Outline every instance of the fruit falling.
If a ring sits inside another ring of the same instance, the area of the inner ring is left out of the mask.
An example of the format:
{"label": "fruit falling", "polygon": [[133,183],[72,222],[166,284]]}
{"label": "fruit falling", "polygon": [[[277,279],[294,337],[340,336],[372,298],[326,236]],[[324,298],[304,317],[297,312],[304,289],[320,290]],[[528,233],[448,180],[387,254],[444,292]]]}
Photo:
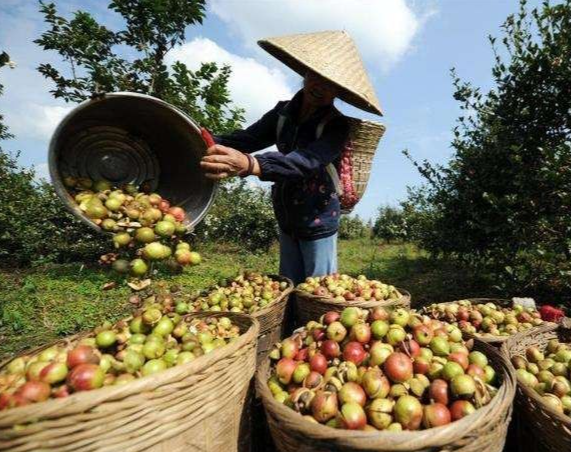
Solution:
{"label": "fruit falling", "polygon": [[395,431],[424,429],[446,425],[469,414],[490,402],[497,392],[498,378],[483,352],[470,350],[471,344],[463,341],[459,328],[410,310],[398,309],[390,312],[382,307],[367,311],[351,306],[340,313],[328,312],[317,321],[310,321],[305,328],[279,343],[269,355],[273,361],[268,386],[275,400],[284,404],[303,415],[305,419],[336,428],[374,431],[383,430]]}
{"label": "fruit falling", "polygon": [[95,181],[66,177],[63,182],[70,190],[81,211],[92,221],[106,231],[112,234],[112,239],[116,252],[111,252],[101,256],[100,263],[110,266],[119,273],[130,274],[135,277],[144,277],[148,272],[152,261],[167,261],[171,267],[180,267],[200,264],[201,256],[190,249],[189,244],[181,240],[188,231],[183,222],[186,214],[182,208],[170,205],[169,201],[154,193],[149,194],[142,192],[135,185],[128,185],[121,188],[113,187],[108,181]]}
{"label": "fruit falling", "polygon": [[547,347],[543,350],[535,346],[529,347],[526,351],[525,356],[512,356],[511,361],[516,370],[516,374],[519,382],[537,392],[544,402],[557,412],[571,416],[571,344],[560,343],[557,339],[553,339],[548,342]]}
{"label": "fruit falling", "polygon": [[432,317],[458,326],[462,331],[484,337],[503,336],[509,336],[539,325],[543,322],[537,310],[517,305],[509,308],[501,307],[494,303],[482,303],[474,304],[468,300],[461,300],[456,302],[439,304],[435,304],[425,308],[424,313]]}
{"label": "fruit falling", "polygon": [[223,311],[254,313],[266,307],[280,296],[284,290],[288,289],[288,283],[284,281],[277,281],[268,276],[253,272],[246,272],[231,280],[220,281],[218,285],[209,291],[204,292],[190,300],[189,304],[176,304],[176,311],[185,312],[187,309],[191,311],[212,311],[216,312]]}
{"label": "fruit falling", "polygon": [[121,321],[113,325],[107,323],[95,329],[91,335],[71,344],[53,346],[37,354],[21,356],[13,360],[0,370],[0,410],[41,402],[51,398],[64,398],[76,392],[94,390],[105,386],[125,384],[135,379],[156,373],[174,366],[184,364],[227,344],[240,335],[239,327],[227,317],[202,317],[182,316],[176,313],[163,314],[160,303],[148,303],[144,308],[136,311],[133,318],[127,321]]}
{"label": "fruit falling", "polygon": [[391,299],[397,299],[403,297],[400,293],[394,286],[385,284],[376,280],[368,280],[365,276],[361,275],[356,278],[343,274],[334,274],[321,277],[309,277],[302,283],[297,286],[298,290],[322,297],[333,298],[339,301],[367,301],[374,300],[381,301]]}

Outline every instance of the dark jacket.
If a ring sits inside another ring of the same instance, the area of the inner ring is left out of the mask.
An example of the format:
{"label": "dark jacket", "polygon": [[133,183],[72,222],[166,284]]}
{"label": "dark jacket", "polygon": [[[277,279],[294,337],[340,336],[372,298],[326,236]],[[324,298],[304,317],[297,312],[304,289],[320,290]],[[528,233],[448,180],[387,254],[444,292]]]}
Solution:
{"label": "dark jacket", "polygon": [[[339,200],[332,181],[325,167],[339,158],[348,134],[348,120],[332,106],[321,108],[301,124],[296,121],[304,92],[300,91],[288,102],[282,101],[255,123],[246,129],[215,137],[217,143],[250,153],[263,149],[275,144],[280,152],[267,152],[256,156],[261,168],[261,180],[274,182],[272,189],[272,200],[277,220],[281,230],[295,238],[313,240],[330,236],[336,233],[339,227],[340,209]],[[279,115],[285,115],[285,120],[278,140],[276,136]],[[316,140],[316,129],[326,116],[327,120],[320,138]]]}

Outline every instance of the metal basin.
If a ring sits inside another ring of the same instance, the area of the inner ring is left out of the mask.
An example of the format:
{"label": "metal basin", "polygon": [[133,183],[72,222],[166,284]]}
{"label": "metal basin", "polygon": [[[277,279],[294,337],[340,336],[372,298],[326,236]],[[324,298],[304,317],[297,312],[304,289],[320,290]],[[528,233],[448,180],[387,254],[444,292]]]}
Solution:
{"label": "metal basin", "polygon": [[104,232],[81,212],[62,181],[65,176],[86,177],[95,180],[105,179],[118,186],[130,183],[138,185],[148,184],[151,189],[170,201],[172,206],[181,206],[186,212],[185,225],[192,229],[201,221],[212,203],[217,185],[203,175],[199,163],[206,150],[206,146],[201,136],[199,127],[184,113],[166,102],[147,95],[124,92],[106,94],[80,104],[63,119],[54,132],[49,147],[49,171],[56,192],[70,211],[95,230]]}

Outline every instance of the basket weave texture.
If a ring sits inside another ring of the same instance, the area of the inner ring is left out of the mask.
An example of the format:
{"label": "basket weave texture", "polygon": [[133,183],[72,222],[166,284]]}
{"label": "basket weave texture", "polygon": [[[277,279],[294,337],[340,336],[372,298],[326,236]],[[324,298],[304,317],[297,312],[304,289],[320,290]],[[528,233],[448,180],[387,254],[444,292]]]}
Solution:
{"label": "basket weave texture", "polygon": [[251,315],[257,319],[260,325],[257,349],[257,362],[261,363],[271,350],[272,346],[280,341],[284,325],[284,317],[288,301],[294,287],[292,281],[286,277],[275,275],[269,275],[271,279],[281,282],[287,282],[288,286],[277,299],[273,301],[265,308]]}
{"label": "basket weave texture", "polygon": [[496,395],[490,403],[468,416],[445,426],[421,431],[390,432],[386,431],[375,433],[335,429],[304,420],[299,414],[282,404],[274,400],[266,382],[269,377],[270,363],[268,359],[258,371],[256,379],[257,391],[263,401],[273,439],[279,452],[326,452],[330,451],[347,452],[369,451],[430,452],[442,451],[481,452],[499,452],[503,450],[511,414],[516,382],[513,370],[503,355],[495,348],[487,344],[476,340],[473,347],[485,353],[501,381],[501,385]]}
{"label": "basket weave texture", "polygon": [[244,314],[226,313],[190,314],[194,317],[226,316],[239,326],[243,334],[233,342],[189,363],[168,369],[160,373],[138,379],[126,385],[104,387],[98,390],[76,393],[66,398],[52,400],[0,412],[0,450],[14,452],[65,451],[131,452],[138,451],[167,452],[197,450],[211,452],[240,450],[239,440],[244,423],[243,409],[250,382],[255,372],[256,352],[256,339],[259,329],[258,321]]}
{"label": "basket weave texture", "polygon": [[362,120],[355,118],[348,118],[349,122],[349,139],[352,144],[352,176],[355,192],[358,198],[361,199],[365,193],[368,182],[370,176],[373,159],[380,140],[385,132],[386,128],[382,124],[372,121]]}
{"label": "basket weave texture", "polygon": [[[518,382],[516,395],[514,416],[517,420],[518,436],[523,451],[530,451],[562,452],[571,450],[571,417],[557,412],[544,403],[535,391],[526,387]],[[567,343],[571,343],[571,319],[567,318],[559,325],[550,323],[535,331],[531,331],[517,338],[511,338],[503,344],[502,349],[508,360],[517,355],[525,356],[526,348],[536,345],[540,350],[544,351],[549,340],[554,339]]]}
{"label": "basket weave texture", "polygon": [[410,293],[403,289],[397,289],[403,296],[397,299],[392,299],[380,301],[338,301],[332,298],[327,298],[321,297],[302,291],[296,289],[294,292],[296,301],[296,324],[298,327],[305,326],[311,320],[318,321],[321,316],[330,311],[340,312],[344,309],[351,306],[367,309],[378,307],[394,308],[403,307],[407,308],[410,307],[411,297]]}
{"label": "basket weave texture", "polygon": [[[521,337],[531,332],[532,333],[541,329],[545,326],[544,324],[549,324],[552,329],[556,325],[550,322],[543,322],[545,323],[537,327],[533,327],[528,330],[509,336],[484,336],[484,335],[462,332],[465,339],[469,339],[474,338],[493,345],[499,347],[507,341],[512,338],[516,340]],[[512,307],[512,300],[508,299],[478,298],[466,298],[463,300],[469,300],[472,304],[493,303],[502,307]],[[455,303],[455,302],[440,303],[438,304],[445,305]]]}

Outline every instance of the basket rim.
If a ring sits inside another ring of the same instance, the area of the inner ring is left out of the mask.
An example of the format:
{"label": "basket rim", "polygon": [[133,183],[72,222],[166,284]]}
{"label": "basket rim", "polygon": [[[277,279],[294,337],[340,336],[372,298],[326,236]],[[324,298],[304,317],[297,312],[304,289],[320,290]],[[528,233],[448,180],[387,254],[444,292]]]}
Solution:
{"label": "basket rim", "polygon": [[250,315],[255,318],[260,317],[269,312],[285,300],[287,300],[287,298],[294,290],[294,285],[292,280],[284,276],[279,275],[275,274],[267,274],[271,278],[283,282],[287,282],[288,286],[280,295],[265,307],[261,310],[257,311]]}
{"label": "basket rim", "polygon": [[[288,407],[276,401],[272,396],[267,384],[271,364],[269,356],[259,367],[255,377],[257,394],[261,397],[263,404],[289,421],[294,421],[297,433],[312,437],[312,430],[328,436],[330,440],[357,439],[368,440],[368,445],[375,440],[384,441],[387,445],[394,439],[413,441],[424,440],[423,448],[441,447],[462,438],[465,432],[473,430],[470,426],[478,419],[486,417],[493,409],[507,405],[507,410],[512,405],[515,395],[516,379],[511,367],[505,363],[505,357],[498,349],[480,340],[479,347],[485,348],[487,353],[495,354],[498,359],[505,366],[498,366],[502,371],[502,383],[496,395],[489,404],[478,409],[473,413],[463,418],[444,426],[416,431],[391,432],[384,430],[376,432],[368,432],[338,429],[319,424],[301,421],[300,414]],[[446,438],[445,443],[441,440],[430,442],[431,438],[436,438],[438,433],[442,433],[448,430],[452,431],[451,438]],[[404,450],[404,449],[390,449],[386,450]]]}
{"label": "basket rim", "polygon": [[[571,429],[571,417],[556,411],[544,402],[537,392],[520,383],[516,377],[517,389],[520,391],[527,397],[533,399],[541,408],[545,412],[567,426],[567,428]],[[529,336],[527,335],[550,332],[556,332],[561,328],[565,328],[563,325],[550,322],[550,325],[544,325],[540,331],[530,331],[522,336]],[[505,343],[502,347],[503,352],[506,356],[509,365],[515,374],[515,368],[511,362],[511,357],[513,356],[510,352],[511,348],[509,343]]]}
{"label": "basket rim", "polygon": [[[11,408],[0,413],[0,427],[7,427],[20,423],[26,424],[35,419],[29,414],[36,413],[39,408],[44,408],[46,412],[44,419],[61,417],[65,415],[61,413],[62,408],[71,407],[77,412],[92,408],[106,401],[112,401],[117,398],[155,390],[166,381],[176,381],[207,369],[217,361],[233,354],[252,341],[256,348],[259,328],[259,321],[250,315],[241,313],[225,312],[202,312],[187,314],[183,317],[234,317],[239,319],[247,325],[241,335],[234,341],[207,354],[201,356],[185,364],[174,366],[158,373],[138,378],[125,385],[113,386],[105,386],[94,390],[75,392],[64,398],[51,398],[45,401],[31,404],[26,406]],[[13,357],[0,362],[0,369],[17,357],[28,354],[37,352],[55,345],[79,339],[91,335],[93,331],[81,333],[21,352]]]}
{"label": "basket rim", "polygon": [[409,291],[395,286],[395,287],[401,294],[401,298],[396,298],[378,301],[376,300],[362,301],[346,300],[342,302],[338,301],[333,298],[318,296],[302,290],[295,288],[293,293],[297,296],[305,297],[313,302],[342,306],[348,305],[363,308],[371,308],[391,302],[406,300],[410,302],[412,297]]}
{"label": "basket rim", "polygon": [[[527,330],[507,336],[500,336],[490,335],[488,336],[477,333],[462,332],[463,336],[469,339],[477,339],[490,344],[503,344],[513,337],[520,337],[527,334],[529,332],[539,333],[538,329],[543,327],[546,324],[552,324],[554,323],[543,320],[543,323],[537,326],[532,327]],[[512,299],[496,298],[475,297],[471,298],[463,298],[451,301],[445,302],[433,303],[422,308],[423,311],[431,305],[447,305],[461,301],[467,300],[473,302],[475,301],[480,302],[486,302],[484,301],[494,302],[502,304],[508,303],[512,303]]]}

